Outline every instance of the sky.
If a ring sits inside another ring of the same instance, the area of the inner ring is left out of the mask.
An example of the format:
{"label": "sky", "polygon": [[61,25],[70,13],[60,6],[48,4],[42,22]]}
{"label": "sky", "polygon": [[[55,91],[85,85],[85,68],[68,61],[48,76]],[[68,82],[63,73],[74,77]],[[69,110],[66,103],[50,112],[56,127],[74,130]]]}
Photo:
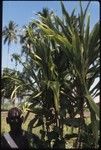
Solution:
{"label": "sky", "polygon": [[[8,25],[9,21],[12,20],[17,24],[18,24],[20,28],[22,28],[24,24],[25,25],[30,21],[33,19],[36,19],[36,15],[35,14],[40,11],[42,11],[43,8],[49,8],[49,10],[53,10],[58,16],[61,16],[61,8],[60,1],[3,1],[3,9],[2,18],[3,18],[2,22],[2,26]],[[19,44],[12,44],[10,47],[10,52],[8,56],[8,48],[7,44],[4,45],[2,40],[2,70],[5,66],[6,67],[14,68],[14,61],[13,64],[10,60],[10,55],[11,57],[12,53],[19,53],[21,52],[21,48]],[[91,18],[90,21],[91,30],[94,27],[95,23],[99,20],[100,16],[100,8],[99,4],[100,5],[98,1],[91,1],[91,3],[88,10],[88,15],[89,13]],[[70,14],[75,7],[76,9],[76,14],[78,14],[80,10],[79,7],[79,1],[63,1],[65,5],[65,7]],[[87,1],[83,1],[82,4],[84,9],[88,2]],[[19,66],[19,69],[21,69],[21,66]]]}

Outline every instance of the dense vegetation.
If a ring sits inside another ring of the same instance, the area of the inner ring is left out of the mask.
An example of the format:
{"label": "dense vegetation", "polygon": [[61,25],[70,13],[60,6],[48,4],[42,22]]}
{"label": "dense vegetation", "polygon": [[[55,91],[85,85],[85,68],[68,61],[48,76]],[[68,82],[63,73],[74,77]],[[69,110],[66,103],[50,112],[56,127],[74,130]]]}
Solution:
{"label": "dense vegetation", "polygon": [[[52,148],[52,142],[54,142],[54,147],[61,148],[66,148],[66,140],[75,139],[72,147],[77,148],[98,148],[99,132],[99,108],[95,103],[93,99],[99,94],[99,81],[92,89],[91,87],[97,77],[99,77],[100,46],[99,27],[99,22],[97,22],[92,30],[90,30],[90,16],[86,15],[90,2],[87,6],[84,11],[80,2],[80,13],[77,17],[75,14],[75,8],[70,15],[65,8],[63,3],[61,1],[62,18],[58,17],[54,12],[50,12],[48,9],[44,8],[42,12],[38,12],[38,20],[33,20],[23,27],[22,33],[17,32],[16,27],[18,26],[11,20],[8,26],[9,27],[5,27],[3,32],[4,42],[8,42],[8,46],[10,46],[11,42],[20,39],[20,43],[22,47],[21,52],[21,56],[16,53],[12,55],[12,60],[15,60],[16,67],[19,64],[23,66],[22,72],[16,70],[12,70],[7,68],[3,70],[2,83],[2,93],[3,97],[10,98],[14,104],[15,97],[19,97],[21,99],[26,96],[26,102],[22,105],[23,109],[28,111],[25,120],[25,122],[30,111],[35,114],[34,118],[31,120],[28,126],[28,131],[32,133],[32,129],[41,126],[42,128],[40,132],[42,141],[45,143],[46,147]],[[84,113],[85,107],[89,108],[90,114],[90,123],[88,124],[86,123]],[[71,126],[71,133],[65,133],[66,127]],[[73,132],[76,127],[76,133]],[[84,21],[86,17],[87,21]],[[77,118],[76,116],[80,116]]]}

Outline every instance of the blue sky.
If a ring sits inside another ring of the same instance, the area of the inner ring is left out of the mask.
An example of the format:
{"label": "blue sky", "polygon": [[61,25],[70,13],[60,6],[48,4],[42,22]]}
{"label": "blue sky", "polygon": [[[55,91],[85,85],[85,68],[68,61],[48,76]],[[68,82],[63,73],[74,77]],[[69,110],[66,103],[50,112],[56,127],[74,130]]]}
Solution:
{"label": "blue sky", "polygon": [[[46,7],[50,9],[50,10],[54,10],[57,15],[60,16],[61,16],[61,10],[60,1],[3,1],[3,27],[8,24],[9,21],[12,20],[15,22],[21,27],[26,24],[33,19],[37,18],[36,17],[35,13],[36,13]],[[15,52],[20,53],[21,49],[21,48],[18,43],[17,45],[12,44],[10,48],[10,52],[9,57],[8,59],[8,46],[3,44],[2,45],[2,68],[7,67],[7,66],[12,68],[14,67],[14,63],[11,63],[10,60],[10,55]],[[95,1],[92,1],[89,8],[88,13],[90,14],[91,18],[91,28],[93,27],[95,23],[99,20],[99,2]],[[77,1],[64,1],[65,6],[68,11],[69,12],[71,13],[74,7],[75,9],[76,7],[76,12],[78,15],[79,9],[79,2]],[[84,1],[82,2],[84,9],[87,4],[87,1]]]}

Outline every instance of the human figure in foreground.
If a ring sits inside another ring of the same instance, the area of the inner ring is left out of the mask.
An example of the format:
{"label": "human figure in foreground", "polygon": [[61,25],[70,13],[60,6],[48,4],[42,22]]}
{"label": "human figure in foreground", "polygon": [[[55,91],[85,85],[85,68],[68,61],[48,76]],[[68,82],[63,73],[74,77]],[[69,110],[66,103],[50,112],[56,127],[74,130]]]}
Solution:
{"label": "human figure in foreground", "polygon": [[31,148],[34,149],[43,148],[42,142],[41,141],[36,135],[28,133],[28,132],[23,130],[22,127],[23,120],[22,111],[16,107],[13,108],[8,111],[8,115],[6,119],[6,121],[10,126],[10,132],[8,133],[4,133],[1,137],[1,148],[4,149],[12,149],[10,148],[14,149],[12,148],[21,149],[27,149],[27,150]]}

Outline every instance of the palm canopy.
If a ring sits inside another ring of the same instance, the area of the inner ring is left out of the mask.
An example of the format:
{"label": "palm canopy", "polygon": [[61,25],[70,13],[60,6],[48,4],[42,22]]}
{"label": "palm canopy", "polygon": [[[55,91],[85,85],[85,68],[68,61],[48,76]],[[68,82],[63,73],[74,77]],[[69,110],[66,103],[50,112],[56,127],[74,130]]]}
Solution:
{"label": "palm canopy", "polygon": [[[8,44],[8,48],[12,42],[15,42],[16,44],[17,40],[17,25],[18,24],[14,23],[14,21],[10,21],[7,27],[6,25],[3,30],[4,44],[7,43]],[[8,51],[9,53],[9,48]]]}

